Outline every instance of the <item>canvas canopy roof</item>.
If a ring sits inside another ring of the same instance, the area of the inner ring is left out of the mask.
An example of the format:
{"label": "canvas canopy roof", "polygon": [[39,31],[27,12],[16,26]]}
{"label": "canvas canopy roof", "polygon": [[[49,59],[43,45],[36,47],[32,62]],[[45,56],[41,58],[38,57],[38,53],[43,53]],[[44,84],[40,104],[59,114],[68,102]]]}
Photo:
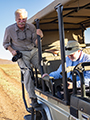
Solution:
{"label": "canvas canopy roof", "polygon": [[32,18],[28,19],[28,23],[32,23],[35,24],[35,21],[33,21],[37,18],[40,19],[40,28],[44,31],[54,31],[58,30],[58,19],[56,10],[53,8],[60,3],[62,4],[64,8],[63,9],[63,15],[64,29],[67,30],[76,30],[81,29],[85,30],[88,27],[90,27],[90,0],[56,0],[42,10],[33,16]]}

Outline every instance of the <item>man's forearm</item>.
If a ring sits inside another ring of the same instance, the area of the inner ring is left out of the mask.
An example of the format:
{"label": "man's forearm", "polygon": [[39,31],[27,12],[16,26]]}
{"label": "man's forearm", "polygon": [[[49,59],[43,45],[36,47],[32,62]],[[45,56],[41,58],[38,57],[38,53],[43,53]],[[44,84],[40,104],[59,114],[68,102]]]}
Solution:
{"label": "man's forearm", "polygon": [[16,50],[15,50],[10,46],[9,45],[7,49],[11,52],[11,53],[14,57],[17,53],[16,52]]}
{"label": "man's forearm", "polygon": [[9,47],[7,49],[12,53],[13,50],[11,46],[7,46]]}

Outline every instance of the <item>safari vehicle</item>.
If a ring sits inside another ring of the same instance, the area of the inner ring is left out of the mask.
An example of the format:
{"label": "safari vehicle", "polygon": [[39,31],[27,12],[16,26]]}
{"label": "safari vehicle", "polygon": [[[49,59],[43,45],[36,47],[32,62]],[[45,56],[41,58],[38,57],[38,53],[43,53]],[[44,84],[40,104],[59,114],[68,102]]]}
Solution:
{"label": "safari vehicle", "polygon": [[[90,70],[90,63],[82,63],[74,67],[72,74],[73,76],[73,89],[69,90],[67,84],[67,72],[65,68],[65,62],[66,64],[65,55],[65,46],[66,42],[73,39],[78,40],[82,47],[86,48],[86,46],[84,36],[84,30],[86,30],[86,28],[90,27],[90,0],[56,0],[52,2],[52,3],[28,20],[28,23],[32,23],[36,25],[36,27],[42,29],[44,36],[42,42],[40,42],[40,38],[38,35],[38,45],[39,57],[39,61],[41,68],[41,75],[44,73],[51,73],[49,72],[54,71],[60,66],[58,65],[62,64],[62,80],[57,79],[57,80],[52,79],[54,78],[49,78],[49,80],[45,79],[42,79],[39,72],[35,69],[34,72],[35,91],[37,96],[38,102],[39,104],[40,102],[40,107],[38,108],[33,108],[28,106],[25,97],[24,86],[22,81],[22,88],[23,98],[25,105],[26,109],[29,113],[30,114],[24,116],[24,120],[90,120],[90,85],[89,87],[85,87],[84,80],[83,71],[88,70]],[[60,83],[62,87],[61,91],[63,95],[62,99],[58,98],[56,91],[57,86],[60,85]],[[79,88],[76,87],[76,76],[77,74],[80,78],[81,83],[81,87]],[[21,79],[23,82],[23,74],[20,75],[22,75]],[[49,85],[49,90],[47,86],[47,85]]]}

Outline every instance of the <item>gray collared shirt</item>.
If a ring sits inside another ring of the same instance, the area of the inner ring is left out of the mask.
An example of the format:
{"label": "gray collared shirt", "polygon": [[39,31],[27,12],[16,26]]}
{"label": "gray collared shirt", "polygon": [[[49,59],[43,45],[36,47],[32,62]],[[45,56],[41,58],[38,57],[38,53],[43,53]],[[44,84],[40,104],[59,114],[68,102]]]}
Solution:
{"label": "gray collared shirt", "polygon": [[25,51],[23,50],[27,51],[33,49],[33,48],[35,45],[35,41],[37,37],[36,30],[35,26],[32,24],[28,24],[26,23],[25,29],[23,31],[18,28],[16,23],[14,24],[13,24],[9,26],[6,28],[4,37],[3,44],[3,45],[6,50],[8,46],[10,46],[15,50]]}

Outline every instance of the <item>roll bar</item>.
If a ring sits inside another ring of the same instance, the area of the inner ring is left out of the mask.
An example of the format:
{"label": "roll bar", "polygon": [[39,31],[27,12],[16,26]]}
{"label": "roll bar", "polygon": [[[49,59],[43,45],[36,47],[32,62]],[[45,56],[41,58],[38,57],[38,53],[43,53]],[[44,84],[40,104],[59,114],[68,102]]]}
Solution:
{"label": "roll bar", "polygon": [[[38,45],[38,52],[39,54],[38,55],[40,68],[41,76],[44,74],[43,66],[42,53],[42,47],[40,39],[41,41],[41,39],[39,35],[37,35]],[[39,26],[39,22],[40,20],[39,19],[35,19],[36,24],[36,28],[39,29],[40,27]],[[45,81],[42,80],[42,88],[44,92],[46,88],[45,87]]]}
{"label": "roll bar", "polygon": [[62,70],[63,71],[62,74],[63,83],[64,93],[64,99],[68,105],[69,101],[69,96],[68,98],[69,94],[68,96],[69,92],[68,94],[67,81],[67,73],[65,69],[66,65],[65,67],[66,64],[65,53],[64,38],[64,33],[63,20],[63,13],[62,15],[63,11],[63,6],[60,4],[55,7],[55,8],[58,14],[58,18],[59,32],[60,42],[61,56]]}
{"label": "roll bar", "polygon": [[72,73],[73,81],[73,94],[77,94],[77,90],[76,81],[76,75],[78,75],[80,79],[81,85],[81,97],[85,97],[86,96],[85,87],[84,77],[84,73],[82,72],[89,70],[90,70],[90,68],[87,66],[90,66],[90,62],[82,62],[84,63],[80,63],[76,66],[75,67]]}

